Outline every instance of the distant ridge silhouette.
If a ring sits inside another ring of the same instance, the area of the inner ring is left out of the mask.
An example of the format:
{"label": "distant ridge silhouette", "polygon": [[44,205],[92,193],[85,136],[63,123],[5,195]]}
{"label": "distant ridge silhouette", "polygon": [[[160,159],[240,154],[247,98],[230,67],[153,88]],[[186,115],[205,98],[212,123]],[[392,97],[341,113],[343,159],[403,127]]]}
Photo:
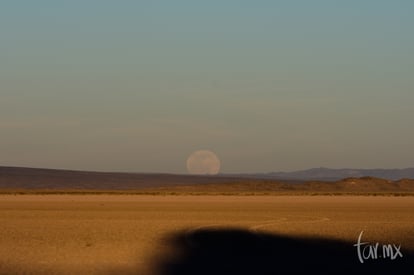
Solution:
{"label": "distant ridge silhouette", "polygon": [[[293,193],[297,192],[354,193],[414,193],[414,179],[407,179],[392,180],[368,176],[358,177],[347,177],[331,181],[314,179],[328,171],[324,168],[309,170],[308,178],[295,179],[293,174],[289,175],[283,174],[286,179],[270,174],[247,175],[228,175],[202,176],[171,174],[131,173],[96,172],[48,169],[12,167],[0,167],[0,192],[12,191],[31,192],[38,190],[47,190],[51,192],[69,191],[71,190],[86,191],[90,190],[98,192],[105,191],[111,192],[115,190],[124,191],[151,192],[158,193],[162,192],[181,193],[231,193],[235,194],[242,193],[263,193],[276,192]],[[345,176],[350,174],[361,175],[355,172],[342,174]],[[306,172],[297,173],[304,176]]]}
{"label": "distant ridge silhouette", "polygon": [[209,176],[199,176],[172,174],[150,173],[132,173],[110,172],[99,172],[38,168],[10,167],[0,166],[0,188],[47,189],[106,189],[110,190],[117,189],[122,190],[169,186],[188,184],[198,184],[223,182],[227,182],[234,179],[231,177]]}

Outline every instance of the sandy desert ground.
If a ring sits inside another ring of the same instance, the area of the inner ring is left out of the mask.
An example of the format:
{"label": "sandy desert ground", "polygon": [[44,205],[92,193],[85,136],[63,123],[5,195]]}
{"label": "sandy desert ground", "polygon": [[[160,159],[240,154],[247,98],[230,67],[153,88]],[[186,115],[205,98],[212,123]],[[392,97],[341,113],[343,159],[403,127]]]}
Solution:
{"label": "sandy desert ground", "polygon": [[156,264],[153,259],[167,249],[163,239],[173,232],[192,232],[209,228],[238,228],[256,232],[274,233],[292,236],[306,236],[337,239],[356,243],[359,233],[364,230],[364,241],[399,244],[404,249],[414,249],[414,197],[369,196],[175,196],[126,195],[0,195],[0,273],[35,274],[89,274],[130,273],[149,274],[151,268]]}

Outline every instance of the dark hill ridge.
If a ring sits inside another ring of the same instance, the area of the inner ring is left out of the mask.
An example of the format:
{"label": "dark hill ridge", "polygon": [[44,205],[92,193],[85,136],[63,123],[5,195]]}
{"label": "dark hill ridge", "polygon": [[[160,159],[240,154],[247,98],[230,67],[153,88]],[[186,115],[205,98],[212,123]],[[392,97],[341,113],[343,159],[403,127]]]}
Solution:
{"label": "dark hill ridge", "polygon": [[254,193],[410,193],[414,193],[414,179],[403,179],[395,181],[372,177],[350,177],[335,181],[324,181],[316,180],[300,181],[231,176],[200,176],[165,174],[131,173],[92,172],[80,171],[30,168],[8,167],[0,167],[0,189],[6,192],[16,190],[57,190],[89,190],[93,191],[130,190],[147,193],[153,192],[158,193],[221,193],[225,194]]}
{"label": "dark hill ridge", "polygon": [[13,167],[4,167],[0,166],[0,188],[23,189],[117,189],[121,190],[128,189],[138,189],[142,188],[193,184],[218,183],[233,181],[239,179],[232,177],[208,176],[176,175],[172,174],[129,173],[94,172],[50,169],[29,168]]}

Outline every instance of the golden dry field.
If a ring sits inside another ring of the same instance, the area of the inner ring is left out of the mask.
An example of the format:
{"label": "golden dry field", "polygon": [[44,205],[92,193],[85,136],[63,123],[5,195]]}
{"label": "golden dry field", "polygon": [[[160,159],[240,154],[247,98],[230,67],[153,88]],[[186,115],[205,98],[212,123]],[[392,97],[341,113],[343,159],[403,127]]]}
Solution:
{"label": "golden dry field", "polygon": [[130,195],[0,195],[0,274],[123,274],[127,273],[150,274],[151,268],[158,264],[152,260],[169,249],[163,240],[175,232],[195,232],[206,229],[216,229],[237,228],[252,232],[279,234],[291,236],[305,236],[341,240],[355,243],[361,231],[364,230],[364,241],[401,244],[402,249],[414,249],[414,197],[370,196],[202,196],[180,195],[172,196]]}

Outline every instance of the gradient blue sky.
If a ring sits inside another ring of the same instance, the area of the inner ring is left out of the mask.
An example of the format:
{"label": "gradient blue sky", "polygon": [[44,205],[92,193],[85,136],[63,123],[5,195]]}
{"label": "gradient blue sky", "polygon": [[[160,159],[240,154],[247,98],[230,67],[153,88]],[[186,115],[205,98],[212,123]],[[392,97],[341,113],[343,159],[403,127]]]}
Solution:
{"label": "gradient blue sky", "polygon": [[399,168],[414,166],[414,1],[216,1],[0,1],[0,165],[117,171],[186,173],[185,160],[193,150],[210,149],[217,153],[222,162],[222,173],[288,171],[314,167]]}

